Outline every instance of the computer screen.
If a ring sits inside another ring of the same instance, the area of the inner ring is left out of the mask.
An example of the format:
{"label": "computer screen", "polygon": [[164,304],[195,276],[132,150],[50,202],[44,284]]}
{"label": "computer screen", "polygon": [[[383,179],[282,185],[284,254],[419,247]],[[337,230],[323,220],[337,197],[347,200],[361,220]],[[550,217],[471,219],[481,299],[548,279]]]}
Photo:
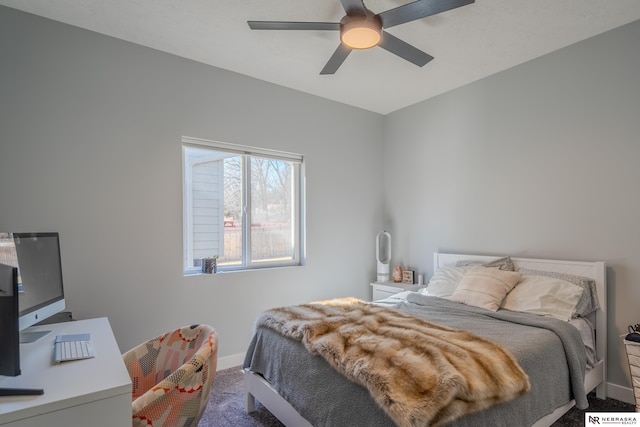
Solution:
{"label": "computer screen", "polygon": [[59,239],[59,233],[0,233],[0,262],[12,266],[18,267],[19,317],[19,327],[21,331],[65,309],[65,305]]}

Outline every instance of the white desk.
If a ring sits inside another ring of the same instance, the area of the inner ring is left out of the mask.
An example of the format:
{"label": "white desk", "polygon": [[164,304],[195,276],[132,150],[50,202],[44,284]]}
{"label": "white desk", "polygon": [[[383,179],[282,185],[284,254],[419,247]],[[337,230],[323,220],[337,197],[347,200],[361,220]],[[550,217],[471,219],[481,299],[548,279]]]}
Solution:
{"label": "white desk", "polygon": [[[131,425],[131,381],[107,318],[100,318],[39,326],[31,330],[51,330],[52,332],[34,343],[21,344],[20,353],[22,375],[15,377],[0,376],[0,387],[43,388],[45,393],[40,396],[0,397],[0,426],[23,427],[45,426],[50,427],[65,427],[87,425],[109,427]],[[52,364],[54,341],[57,334],[90,333],[94,346],[96,358],[67,362],[58,365]]]}

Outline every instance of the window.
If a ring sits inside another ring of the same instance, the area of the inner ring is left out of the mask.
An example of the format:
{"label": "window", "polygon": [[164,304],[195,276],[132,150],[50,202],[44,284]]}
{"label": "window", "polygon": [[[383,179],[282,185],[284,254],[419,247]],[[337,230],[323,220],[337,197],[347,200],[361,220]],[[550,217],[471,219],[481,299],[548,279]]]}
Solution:
{"label": "window", "polygon": [[207,141],[184,137],[183,142],[184,248],[184,274],[200,273],[202,258],[217,256],[218,271],[240,270],[282,266],[301,265],[304,257],[303,250],[303,159],[301,155],[217,142]]}

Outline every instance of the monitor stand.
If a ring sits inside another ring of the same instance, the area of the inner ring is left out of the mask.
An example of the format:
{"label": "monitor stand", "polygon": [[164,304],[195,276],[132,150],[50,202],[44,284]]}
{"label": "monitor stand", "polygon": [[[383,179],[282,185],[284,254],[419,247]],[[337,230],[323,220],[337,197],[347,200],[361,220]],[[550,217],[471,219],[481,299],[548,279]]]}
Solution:
{"label": "monitor stand", "polygon": [[36,342],[36,341],[50,333],[52,331],[40,331],[26,332],[24,331],[20,333],[20,342],[21,344],[30,343]]}

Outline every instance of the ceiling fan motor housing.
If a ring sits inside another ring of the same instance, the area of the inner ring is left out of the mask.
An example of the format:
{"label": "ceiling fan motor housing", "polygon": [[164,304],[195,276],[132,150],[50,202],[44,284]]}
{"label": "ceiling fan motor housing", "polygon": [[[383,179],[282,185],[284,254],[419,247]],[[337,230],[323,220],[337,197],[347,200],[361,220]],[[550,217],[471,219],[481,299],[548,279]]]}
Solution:
{"label": "ceiling fan motor housing", "polygon": [[340,23],[340,27],[341,41],[346,45],[354,49],[368,49],[376,46],[380,42],[382,35],[382,23],[379,17],[369,10],[365,10],[365,14],[357,14],[347,15],[343,17]]}

